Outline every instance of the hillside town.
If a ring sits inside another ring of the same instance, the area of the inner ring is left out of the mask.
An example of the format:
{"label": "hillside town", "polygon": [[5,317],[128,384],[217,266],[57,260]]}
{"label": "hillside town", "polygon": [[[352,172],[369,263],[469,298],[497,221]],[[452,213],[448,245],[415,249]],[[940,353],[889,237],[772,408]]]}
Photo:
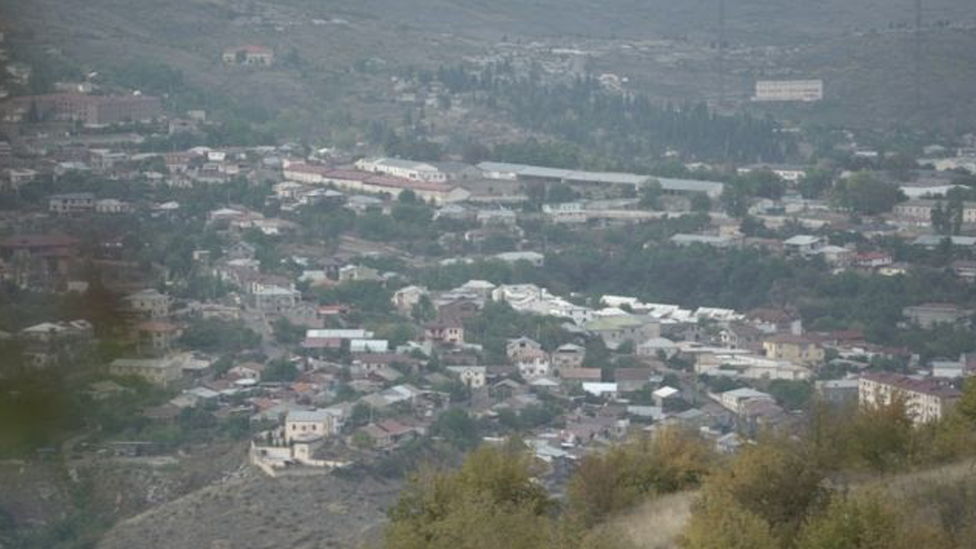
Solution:
{"label": "hillside town", "polygon": [[[504,162],[418,161],[294,144],[150,150],[145,143],[203,131],[211,124],[202,110],[168,115],[154,96],[65,94],[18,97],[3,104],[3,201],[11,205],[0,214],[0,272],[8,299],[106,299],[96,319],[83,307],[75,317],[10,318],[3,340],[23,355],[18,367],[56,372],[87,382],[85,391],[94,402],[128,398],[134,381],[157,388],[136,414],[146,420],[120,430],[100,443],[151,454],[179,449],[179,441],[159,439],[166,426],[197,420],[212,427],[234,423],[249,440],[248,461],[272,476],[374,462],[422,440],[450,440],[464,447],[519,431],[538,458],[559,471],[594,449],[672,424],[697,430],[723,452],[732,453],[764,431],[801,422],[812,399],[838,407],[906,395],[916,423],[942,418],[960,396],[961,380],[976,372],[976,355],[921,353],[907,345],[883,343],[874,326],[831,326],[830,322],[809,323],[790,297],[738,309],[696,299],[683,303],[651,303],[643,296],[546,286],[549,270],[566,269],[565,254],[581,253],[558,235],[660,227],[640,248],[686,250],[703,257],[751,250],[777,260],[807,265],[829,276],[905,277],[917,270],[943,269],[966,288],[976,279],[976,206],[960,197],[972,182],[975,139],[951,152],[939,145],[925,148],[935,156],[891,169],[884,154],[851,146],[850,157],[861,169],[829,172],[815,165],[749,164],[729,171],[697,162],[685,164],[681,177],[573,170]],[[898,329],[917,333],[946,329],[971,335],[974,310],[952,302],[910,302],[896,312]],[[271,63],[250,60],[259,50],[243,49],[224,54],[225,63]],[[837,199],[841,189],[859,185],[890,191],[893,201],[865,189]],[[809,197],[813,178],[836,196]],[[80,356],[92,364],[85,375],[71,369]],[[735,191],[753,184],[776,190],[754,194]]]}
{"label": "hillside town", "polygon": [[[798,7],[735,6],[695,4],[654,8],[620,28],[562,27],[576,17],[618,16],[637,7],[582,2],[567,21],[540,3],[399,2],[385,3],[185,2],[140,8],[94,0],[47,30],[32,13],[18,14],[26,26],[0,24],[0,549],[503,548],[618,549],[967,548],[976,544],[976,130],[968,118],[967,70],[952,52],[967,51],[976,23],[918,3],[914,28],[897,9],[865,27],[839,12],[816,24]],[[783,11],[768,20],[772,38],[751,38],[752,12]],[[687,21],[645,36],[649,16]],[[906,72],[884,79],[876,57]],[[791,15],[809,36],[776,22]],[[514,32],[544,13],[545,26]],[[452,15],[429,23],[422,8]]]}

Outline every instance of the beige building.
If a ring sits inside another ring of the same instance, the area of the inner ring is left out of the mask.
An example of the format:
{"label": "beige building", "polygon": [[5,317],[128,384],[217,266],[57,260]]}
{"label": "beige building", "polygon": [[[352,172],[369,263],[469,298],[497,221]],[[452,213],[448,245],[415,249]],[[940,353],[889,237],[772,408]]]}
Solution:
{"label": "beige building", "polygon": [[[944,209],[948,204],[946,200],[920,199],[913,199],[901,203],[894,206],[893,211],[894,216],[898,219],[916,225],[920,225],[927,226],[931,224],[932,214],[933,211],[940,203]],[[963,224],[969,225],[976,224],[976,202],[972,202],[966,201],[963,206]]]}
{"label": "beige building", "polygon": [[147,319],[158,319],[165,318],[169,313],[169,308],[171,299],[167,296],[154,289],[147,289],[123,298],[123,300],[126,310],[131,313]]}
{"label": "beige building", "polygon": [[285,440],[288,445],[294,442],[310,441],[338,433],[340,426],[335,414],[327,410],[320,409],[309,411],[289,411],[285,420]]}
{"label": "beige building", "polygon": [[452,373],[458,376],[461,382],[472,389],[477,389],[486,386],[486,367],[482,366],[451,366],[446,369]]}
{"label": "beige building", "polygon": [[883,373],[866,373],[859,379],[858,394],[859,402],[863,406],[889,405],[897,394],[905,399],[908,412],[916,425],[940,420],[961,396],[960,392],[950,386],[941,384],[931,380],[917,379],[899,374]]}
{"label": "beige building", "polygon": [[166,386],[180,379],[182,372],[180,361],[169,358],[161,358],[159,359],[117,359],[111,362],[108,367],[108,372],[113,375],[138,377],[154,384]]}
{"label": "beige building", "polygon": [[789,334],[782,334],[763,340],[763,347],[766,357],[775,360],[783,360],[800,365],[809,366],[823,363],[825,356],[824,350],[818,343],[806,338]]}
{"label": "beige building", "polygon": [[164,355],[170,351],[175,345],[176,340],[181,336],[179,327],[171,323],[159,321],[148,321],[140,323],[137,327],[139,351],[142,353],[154,355]]}
{"label": "beige building", "polygon": [[464,339],[464,327],[460,320],[447,318],[449,319],[440,319],[430,322],[425,325],[425,340],[450,345],[457,345],[463,343]]}

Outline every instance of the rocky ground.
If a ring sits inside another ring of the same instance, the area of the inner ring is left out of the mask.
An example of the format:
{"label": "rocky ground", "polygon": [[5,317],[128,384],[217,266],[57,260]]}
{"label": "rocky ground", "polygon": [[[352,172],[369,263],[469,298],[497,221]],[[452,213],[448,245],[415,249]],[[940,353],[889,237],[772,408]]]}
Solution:
{"label": "rocky ground", "polygon": [[102,540],[97,549],[128,549],[134,547],[149,549],[313,549],[356,546],[376,538],[385,518],[385,511],[395,499],[401,486],[397,483],[386,483],[368,477],[350,478],[346,475],[270,478],[252,471],[243,477],[212,485],[143,513],[117,525]]}

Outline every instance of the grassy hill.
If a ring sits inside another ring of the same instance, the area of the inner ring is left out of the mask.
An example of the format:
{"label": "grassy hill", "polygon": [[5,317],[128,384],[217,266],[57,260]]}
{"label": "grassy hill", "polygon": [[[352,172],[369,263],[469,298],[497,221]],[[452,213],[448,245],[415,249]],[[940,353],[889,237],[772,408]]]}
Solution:
{"label": "grassy hill", "polygon": [[[683,492],[650,500],[627,513],[608,522],[603,528],[610,532],[621,534],[638,549],[672,549],[677,547],[677,541],[691,514],[691,507],[696,497],[697,492]],[[940,512],[940,507],[931,504],[932,493],[944,487],[960,487],[967,483],[976,483],[976,462],[967,461],[898,475],[870,476],[845,480],[855,490],[880,490],[901,501],[926,502],[918,506],[933,513]],[[931,521],[937,521],[939,517],[931,517]]]}

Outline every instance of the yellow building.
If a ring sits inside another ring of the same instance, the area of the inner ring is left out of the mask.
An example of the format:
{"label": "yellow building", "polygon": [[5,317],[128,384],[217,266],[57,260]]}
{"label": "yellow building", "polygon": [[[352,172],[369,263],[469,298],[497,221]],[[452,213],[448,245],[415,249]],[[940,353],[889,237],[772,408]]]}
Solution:
{"label": "yellow building", "polygon": [[805,337],[788,334],[781,334],[767,339],[762,342],[766,357],[776,360],[785,360],[795,364],[809,366],[823,363],[825,358],[824,349],[816,342]]}

